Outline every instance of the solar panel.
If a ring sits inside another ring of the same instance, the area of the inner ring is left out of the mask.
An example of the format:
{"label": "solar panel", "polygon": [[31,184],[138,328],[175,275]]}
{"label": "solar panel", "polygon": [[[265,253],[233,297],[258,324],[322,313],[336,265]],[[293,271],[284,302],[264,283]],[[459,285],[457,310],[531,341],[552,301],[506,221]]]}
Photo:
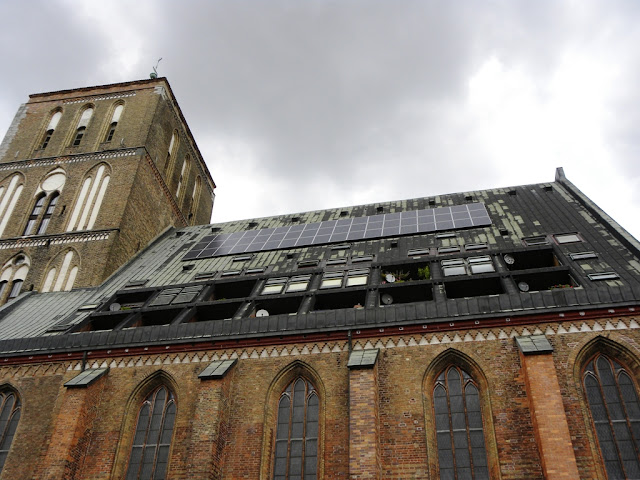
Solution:
{"label": "solar panel", "polygon": [[216,233],[202,238],[182,259],[188,260],[246,253],[342,242],[396,236],[491,225],[491,220],[483,203],[471,203],[462,205],[384,214],[362,217],[346,218],[307,224],[299,224],[281,227],[242,231],[228,234]]}

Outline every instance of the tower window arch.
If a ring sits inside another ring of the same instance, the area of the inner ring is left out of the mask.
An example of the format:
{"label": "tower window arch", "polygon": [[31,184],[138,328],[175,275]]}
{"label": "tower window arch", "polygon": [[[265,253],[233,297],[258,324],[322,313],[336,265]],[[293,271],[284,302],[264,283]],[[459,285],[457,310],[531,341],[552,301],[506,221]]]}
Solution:
{"label": "tower window arch", "polygon": [[83,137],[84,137],[87,127],[92,116],[94,111],[93,107],[89,106],[84,109],[80,117],[76,130],[72,146],[79,146]]}
{"label": "tower window arch", "polygon": [[107,142],[111,142],[113,138],[124,107],[124,104],[118,104],[114,109],[110,124],[104,141]]}
{"label": "tower window arch", "polygon": [[318,461],[318,450],[319,400],[315,389],[311,383],[301,376],[291,382],[282,393],[278,402],[277,421],[272,480],[289,480],[298,479],[313,480],[317,479]]}
{"label": "tower window arch", "polygon": [[50,141],[62,115],[62,111],[58,110],[53,113],[50,120],[43,137],[40,148],[45,149],[48,145]]}
{"label": "tower window arch", "polygon": [[180,204],[180,199],[181,191],[183,187],[183,184],[186,184],[190,171],[190,157],[191,156],[187,155],[182,165],[181,171],[176,190],[176,198]]}
{"label": "tower window arch", "polygon": [[72,289],[79,270],[79,258],[77,254],[74,250],[70,249],[57,255],[50,263],[41,290],[44,293],[52,291],[68,291]]}
{"label": "tower window arch", "polygon": [[171,176],[172,170],[179,144],[179,138],[177,130],[174,130],[172,134],[170,142],[164,167],[165,177],[167,184]]}
{"label": "tower window arch", "polygon": [[176,403],[173,393],[166,386],[160,386],[150,393],[143,402],[139,410],[133,442],[125,479],[130,480],[146,479],[157,480],[165,480],[167,472],[168,460],[176,414]]}
{"label": "tower window arch", "polygon": [[191,202],[189,218],[192,225],[195,221],[194,214],[197,209],[200,196],[201,188],[201,177],[198,175],[195,180],[191,197]]}
{"label": "tower window arch", "polygon": [[101,164],[90,171],[83,181],[81,189],[75,204],[66,231],[82,230],[89,230],[93,228],[105,196],[110,179],[110,170],[107,165]]}
{"label": "tower window arch", "polygon": [[18,172],[0,183],[0,235],[2,235],[6,227],[24,187],[22,174],[21,176]]}
{"label": "tower window arch", "polygon": [[602,458],[609,479],[640,478],[640,404],[635,384],[627,370],[620,364],[603,354],[598,354],[586,364],[583,375],[583,383]]}
{"label": "tower window arch", "polygon": [[21,413],[21,403],[19,398],[12,390],[0,390],[0,472],[2,472],[7,457],[18,425]]}
{"label": "tower window arch", "polygon": [[44,207],[45,200],[47,195],[43,192],[36,199],[36,201],[30,215],[29,215],[27,223],[23,232],[23,236],[31,235],[33,232]]}
{"label": "tower window arch", "polygon": [[451,365],[440,373],[436,380],[433,392],[438,459],[440,478],[457,479],[485,479],[489,477],[482,416],[478,386],[467,372],[455,365]]}
{"label": "tower window arch", "polygon": [[0,303],[10,300],[18,296],[21,290],[25,279],[29,271],[30,265],[29,259],[23,254],[19,254],[15,256],[4,265],[0,274]]}

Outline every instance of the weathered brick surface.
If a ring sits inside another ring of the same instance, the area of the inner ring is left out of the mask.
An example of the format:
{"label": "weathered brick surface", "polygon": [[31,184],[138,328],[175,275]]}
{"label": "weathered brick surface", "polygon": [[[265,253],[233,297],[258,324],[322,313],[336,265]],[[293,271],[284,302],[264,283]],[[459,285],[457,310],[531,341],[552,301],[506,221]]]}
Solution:
{"label": "weathered brick surface", "polygon": [[[112,358],[92,352],[90,362],[111,364],[110,373],[83,393],[67,391],[62,384],[77,374],[76,361],[64,364],[46,363],[0,368],[0,381],[17,389],[24,405],[23,413],[2,478],[22,479],[45,478],[45,472],[66,472],[57,478],[96,479],[120,478],[125,473],[140,404],[152,389],[164,382],[176,395],[177,415],[170,457],[169,479],[213,478],[217,479],[270,478],[278,400],[283,389],[301,374],[317,388],[320,401],[320,479],[373,478],[396,479],[439,478],[432,398],[434,380],[446,365],[457,364],[474,378],[480,388],[486,447],[492,479],[543,479],[543,457],[539,453],[524,367],[508,331],[503,339],[427,344],[418,336],[372,338],[370,343],[381,348],[376,370],[349,371],[346,366],[348,355],[346,342],[328,345],[320,344],[282,344],[275,347]],[[562,448],[574,451],[579,478],[605,478],[580,378],[583,364],[598,351],[618,359],[638,380],[640,329],[608,330],[605,335],[593,332],[550,335],[554,348],[553,360],[534,365],[544,385],[555,373],[562,401],[547,408],[560,419],[565,411],[570,441],[564,436]],[[196,359],[235,354],[241,358],[223,380],[200,381],[197,376],[208,363]],[[546,429],[537,424],[544,441],[558,442],[556,422]],[[457,333],[474,338],[482,330]],[[543,331],[554,324],[536,326]],[[355,341],[354,348],[365,347]]]}
{"label": "weathered brick surface", "polygon": [[367,480],[380,478],[380,459],[378,402],[377,368],[365,369],[349,370],[349,420],[350,436],[349,441],[350,451],[349,474],[351,479],[358,479]]}
{"label": "weathered brick surface", "polygon": [[533,423],[543,471],[546,479],[579,479],[579,476],[561,394],[552,355],[550,353],[542,355],[521,355],[521,360],[524,370]]}
{"label": "weathered brick surface", "polygon": [[[2,235],[2,241],[8,245],[0,250],[0,267],[19,253],[25,253],[31,259],[31,267],[22,290],[41,290],[49,267],[60,262],[67,248],[75,248],[79,270],[74,287],[96,286],[168,227],[209,222],[211,213],[213,184],[185,122],[163,79],[34,95],[25,106],[16,127],[3,146],[3,156],[0,160],[0,186],[17,173],[22,175],[23,190]],[[110,177],[108,189],[92,230],[109,230],[109,239],[62,243],[53,241],[51,236],[65,233],[85,178],[101,164],[105,166]],[[42,239],[41,245],[21,241],[29,215],[32,211],[43,179],[52,171],[59,168],[65,172],[66,180],[45,235],[30,235],[27,240]],[[95,110],[79,146],[71,146],[81,112],[90,104]],[[180,135],[179,146],[173,158],[173,168],[165,175],[164,166],[171,136],[175,129]],[[42,149],[42,139],[51,116],[56,109],[61,109],[62,116],[47,147]],[[105,142],[115,105],[122,102],[124,107],[112,141]],[[180,196],[175,197],[182,164],[187,155],[191,158],[191,168],[183,180]],[[201,179],[201,193],[193,206],[192,193],[198,175]]]}

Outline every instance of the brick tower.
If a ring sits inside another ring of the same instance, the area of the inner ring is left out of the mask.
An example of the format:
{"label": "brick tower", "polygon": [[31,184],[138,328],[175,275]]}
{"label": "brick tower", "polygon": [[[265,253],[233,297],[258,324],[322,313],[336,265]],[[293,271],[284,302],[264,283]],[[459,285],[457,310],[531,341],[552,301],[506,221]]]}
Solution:
{"label": "brick tower", "polygon": [[31,95],[29,101],[20,107],[0,147],[0,304],[26,291],[50,292],[97,285],[167,228],[208,223],[214,199],[214,183],[166,79],[153,79]]}

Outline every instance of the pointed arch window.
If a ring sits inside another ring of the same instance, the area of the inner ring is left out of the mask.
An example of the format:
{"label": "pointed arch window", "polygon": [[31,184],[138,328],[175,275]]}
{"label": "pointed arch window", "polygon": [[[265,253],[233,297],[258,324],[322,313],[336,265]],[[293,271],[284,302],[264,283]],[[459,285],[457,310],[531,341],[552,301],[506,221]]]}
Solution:
{"label": "pointed arch window", "polygon": [[41,193],[37,198],[24,230],[23,232],[23,236],[31,235],[35,229],[38,220],[43,209],[46,197],[46,193]]}
{"label": "pointed arch window", "polygon": [[62,115],[62,111],[56,111],[52,116],[45,132],[43,139],[41,143],[41,149],[45,149],[48,145],[57,126]]}
{"label": "pointed arch window", "polygon": [[80,192],[75,204],[67,227],[67,231],[80,230],[89,230],[93,228],[102,203],[104,199],[110,179],[109,170],[107,166],[103,164],[90,172],[83,182]]}
{"label": "pointed arch window", "polygon": [[0,394],[0,472],[2,471],[17,428],[21,412],[21,403],[19,398],[11,391],[2,391]]}
{"label": "pointed arch window", "polygon": [[55,192],[50,196],[48,204],[41,221],[38,229],[37,234],[44,234],[47,228],[56,206],[59,198],[59,192]]}
{"label": "pointed arch window", "polygon": [[63,255],[59,254],[51,263],[41,290],[44,293],[52,291],[69,291],[72,289],[79,270],[78,259],[73,250],[69,250]]}
{"label": "pointed arch window", "polygon": [[81,141],[84,136],[86,129],[93,114],[93,107],[87,107],[83,112],[80,118],[72,145],[76,146],[80,145]]}
{"label": "pointed arch window", "polygon": [[456,366],[450,366],[437,377],[433,393],[440,478],[455,479],[488,479],[489,477],[485,446],[482,415],[478,387],[468,373]]}
{"label": "pointed arch window", "polygon": [[144,401],[139,411],[135,434],[127,471],[126,480],[148,479],[153,480],[165,480],[167,473],[168,460],[176,412],[176,403],[172,392],[162,385],[152,392]]}
{"label": "pointed arch window", "polygon": [[124,107],[121,103],[115,107],[109,128],[106,136],[104,142],[110,142],[113,138]]}
{"label": "pointed arch window", "polygon": [[173,166],[173,162],[175,161],[176,153],[179,143],[179,139],[177,129],[172,134],[165,163],[164,168],[166,182],[169,183]]}
{"label": "pointed arch window", "polygon": [[179,203],[180,199],[181,190],[188,177],[190,170],[190,157],[191,156],[187,155],[182,165],[181,171],[176,190],[176,197]]}
{"label": "pointed arch window", "polygon": [[7,179],[0,184],[0,236],[3,233],[24,187],[23,182],[23,177],[17,173]]}
{"label": "pointed arch window", "polygon": [[29,271],[30,265],[29,259],[23,254],[18,254],[10,260],[2,267],[2,271],[0,275],[0,303],[4,302],[8,289],[7,301],[12,299],[18,296],[20,292],[25,279]]}
{"label": "pointed arch window", "polygon": [[317,479],[318,459],[318,429],[319,401],[318,396],[312,384],[301,377],[293,381],[280,396],[278,408],[274,461],[273,480],[292,480],[296,479],[313,480]]}
{"label": "pointed arch window", "polygon": [[640,478],[640,404],[635,386],[631,376],[620,364],[604,355],[599,354],[589,362],[585,368],[583,380],[585,390],[601,453],[609,479]]}

